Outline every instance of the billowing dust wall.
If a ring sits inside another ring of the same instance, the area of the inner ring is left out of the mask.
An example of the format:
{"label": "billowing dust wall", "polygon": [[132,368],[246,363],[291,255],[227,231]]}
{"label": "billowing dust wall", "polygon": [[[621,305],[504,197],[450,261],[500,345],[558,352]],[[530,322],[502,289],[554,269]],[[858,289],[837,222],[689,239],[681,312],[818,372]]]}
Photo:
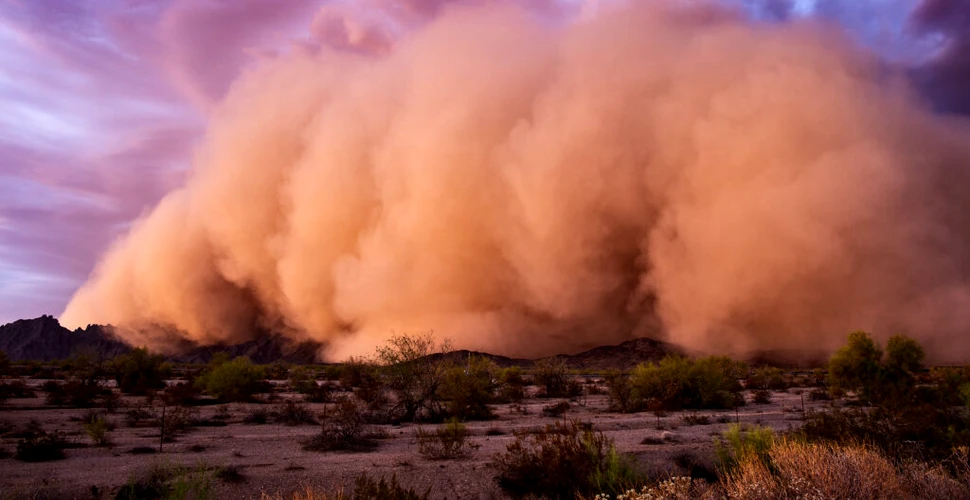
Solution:
{"label": "billowing dust wall", "polygon": [[942,360],[970,343],[970,299],[967,225],[970,143],[964,123],[935,115],[903,79],[834,29],[813,23],[759,24],[711,7],[667,8],[660,2],[637,2],[566,21],[532,9],[492,2],[448,9],[391,43],[358,37],[359,44],[295,49],[246,71],[214,114],[186,185],[168,196],[113,246],[61,316],[66,324],[108,323],[124,325],[132,343],[163,344],[158,327],[202,343],[245,339],[261,328],[328,342],[327,358],[364,353],[393,333],[433,330],[459,347],[516,355],[550,354],[650,334],[706,353],[781,348],[832,348],[854,329],[914,335]]}

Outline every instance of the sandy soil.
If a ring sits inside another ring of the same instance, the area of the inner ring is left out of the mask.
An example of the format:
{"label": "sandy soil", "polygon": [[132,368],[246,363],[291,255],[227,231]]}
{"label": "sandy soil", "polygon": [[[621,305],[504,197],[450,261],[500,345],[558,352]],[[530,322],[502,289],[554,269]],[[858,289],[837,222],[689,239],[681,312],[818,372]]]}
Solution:
{"label": "sandy soil", "polygon": [[[0,445],[9,454],[0,460],[0,497],[18,497],[45,494],[55,498],[92,498],[92,486],[105,498],[112,497],[125,482],[146,475],[154,466],[179,464],[205,468],[237,466],[246,480],[235,484],[213,478],[214,498],[258,498],[263,494],[285,494],[308,486],[330,489],[353,485],[354,478],[364,472],[373,477],[396,475],[401,483],[423,490],[430,487],[433,498],[489,499],[505,497],[494,481],[495,471],[489,467],[490,458],[513,439],[511,430],[533,428],[553,423],[557,418],[543,416],[542,408],[560,400],[528,398],[523,405],[529,413],[522,414],[509,405],[496,405],[497,420],[467,423],[477,448],[468,459],[437,461],[421,457],[415,437],[418,425],[381,426],[388,434],[376,451],[367,453],[311,452],[301,450],[301,441],[318,432],[316,425],[293,426],[244,424],[242,420],[253,407],[271,408],[265,404],[233,404],[198,407],[200,418],[212,418],[221,406],[227,406],[231,416],[226,427],[197,427],[164,446],[162,453],[139,455],[129,453],[133,447],[159,447],[159,428],[125,426],[124,407],[107,418],[118,426],[110,435],[112,447],[92,447],[79,419],[89,410],[47,407],[42,392],[37,398],[9,400],[0,410],[0,424],[19,428],[34,419],[47,430],[60,430],[85,447],[66,449],[67,459],[41,463],[25,463],[11,458],[17,439],[5,438]],[[606,395],[592,395],[573,402],[566,417],[593,423],[593,428],[614,439],[618,450],[635,456],[638,464],[645,470],[660,476],[684,473],[674,458],[688,454],[695,463],[713,464],[713,440],[733,422],[768,425],[782,432],[801,424],[803,405],[806,410],[822,405],[799,395],[799,390],[774,393],[771,405],[748,404],[737,411],[672,412],[658,420],[653,413],[618,414],[610,412]],[[711,417],[709,425],[687,425],[681,417],[694,413]],[[136,406],[143,403],[142,398],[124,398],[125,405]],[[324,404],[306,404],[316,415],[324,411]],[[500,429],[503,435],[485,435],[489,429]],[[648,437],[661,444],[640,444]],[[284,393],[283,399],[297,396]]]}

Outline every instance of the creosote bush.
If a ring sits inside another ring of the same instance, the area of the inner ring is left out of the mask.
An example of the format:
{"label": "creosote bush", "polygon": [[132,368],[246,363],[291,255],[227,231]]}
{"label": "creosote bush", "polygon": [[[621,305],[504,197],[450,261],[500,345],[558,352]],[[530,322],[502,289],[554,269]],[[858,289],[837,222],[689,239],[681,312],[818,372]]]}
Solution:
{"label": "creosote bush", "polygon": [[539,431],[531,433],[516,431],[514,440],[507,445],[505,452],[494,455],[492,466],[498,470],[497,482],[505,492],[515,498],[524,498],[530,496],[547,497],[563,499],[574,498],[577,494],[588,495],[598,492],[615,493],[641,482],[628,460],[618,454],[612,440],[576,421],[558,422]]}
{"label": "creosote bush", "polygon": [[683,357],[669,356],[656,363],[641,364],[634,368],[629,375],[619,372],[608,373],[606,379],[614,409],[630,412],[644,410],[717,409],[731,408],[743,404],[742,387],[739,381],[746,373],[746,365],[728,358],[712,356],[694,361]]}
{"label": "creosote bush", "polygon": [[40,426],[28,426],[23,438],[17,442],[14,458],[26,462],[39,462],[57,460],[65,458],[63,450],[68,447],[68,442],[60,433],[56,431],[48,433],[39,427]]}
{"label": "creosote bush", "polygon": [[462,420],[485,420],[493,418],[494,414],[488,405],[496,400],[495,393],[498,386],[498,368],[492,361],[480,356],[470,356],[464,364],[458,364],[446,368],[439,395],[445,403],[445,410],[450,417]]}
{"label": "creosote bush", "polygon": [[171,374],[171,367],[166,363],[161,355],[151,354],[144,348],[138,348],[115,358],[109,363],[109,369],[113,374],[119,388],[123,393],[135,395],[144,395],[149,391],[159,390],[165,387],[165,381]]}
{"label": "creosote bush", "polygon": [[226,361],[219,359],[213,361],[207,372],[200,377],[197,382],[207,393],[221,401],[227,402],[236,401],[249,401],[258,393],[269,392],[272,388],[265,379],[265,374],[262,367],[252,364],[247,357],[238,357],[230,361]]}
{"label": "creosote bush", "polygon": [[369,427],[366,421],[364,410],[350,398],[345,398],[338,403],[336,411],[322,419],[321,432],[303,443],[303,449],[310,451],[372,451],[378,447],[376,439],[380,435]]}

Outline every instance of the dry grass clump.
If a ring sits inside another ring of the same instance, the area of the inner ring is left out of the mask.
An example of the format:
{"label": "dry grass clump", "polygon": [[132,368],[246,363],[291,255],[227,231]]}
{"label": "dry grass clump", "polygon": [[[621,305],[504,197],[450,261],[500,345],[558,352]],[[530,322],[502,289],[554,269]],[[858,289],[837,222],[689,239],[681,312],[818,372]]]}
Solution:
{"label": "dry grass clump", "polygon": [[768,452],[767,461],[750,454],[741,458],[733,471],[721,481],[728,498],[843,498],[866,499],[906,498],[968,498],[970,490],[952,478],[941,468],[919,463],[905,463],[897,467],[879,452],[866,446],[821,444],[808,444],[785,440],[775,443]]}
{"label": "dry grass clump", "polygon": [[430,495],[430,487],[422,494],[413,489],[404,487],[398,481],[394,474],[389,481],[382,477],[377,481],[364,473],[355,480],[353,494],[349,494],[342,488],[331,491],[324,491],[305,486],[303,490],[294,492],[288,495],[262,495],[262,500],[391,500],[427,500]]}

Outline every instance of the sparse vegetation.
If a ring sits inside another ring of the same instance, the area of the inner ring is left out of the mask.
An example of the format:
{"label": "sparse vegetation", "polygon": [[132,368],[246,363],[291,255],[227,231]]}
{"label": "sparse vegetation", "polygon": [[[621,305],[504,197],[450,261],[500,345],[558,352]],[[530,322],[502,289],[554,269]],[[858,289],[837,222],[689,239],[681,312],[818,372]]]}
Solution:
{"label": "sparse vegetation", "polygon": [[429,432],[419,428],[416,436],[419,447],[419,453],[424,457],[435,460],[452,459],[467,457],[478,447],[468,440],[469,432],[458,420],[454,418],[447,423],[440,426],[434,431]]}
{"label": "sparse vegetation", "polygon": [[65,458],[64,449],[68,447],[68,442],[58,431],[47,432],[37,427],[28,430],[25,436],[17,442],[14,458],[26,462],[40,462],[58,460]]}
{"label": "sparse vegetation", "polygon": [[336,412],[324,419],[320,433],[303,443],[303,449],[310,451],[372,451],[377,448],[376,433],[366,423],[363,411],[353,400],[348,398],[339,402]]}
{"label": "sparse vegetation", "polygon": [[523,498],[529,495],[564,499],[572,498],[578,494],[587,495],[597,492],[616,493],[625,487],[634,486],[639,480],[629,463],[617,453],[612,441],[600,432],[595,432],[576,421],[558,422],[535,433],[515,432],[515,439],[507,445],[505,452],[497,454],[493,459],[493,465],[498,471],[498,483],[505,492],[516,498]]}

